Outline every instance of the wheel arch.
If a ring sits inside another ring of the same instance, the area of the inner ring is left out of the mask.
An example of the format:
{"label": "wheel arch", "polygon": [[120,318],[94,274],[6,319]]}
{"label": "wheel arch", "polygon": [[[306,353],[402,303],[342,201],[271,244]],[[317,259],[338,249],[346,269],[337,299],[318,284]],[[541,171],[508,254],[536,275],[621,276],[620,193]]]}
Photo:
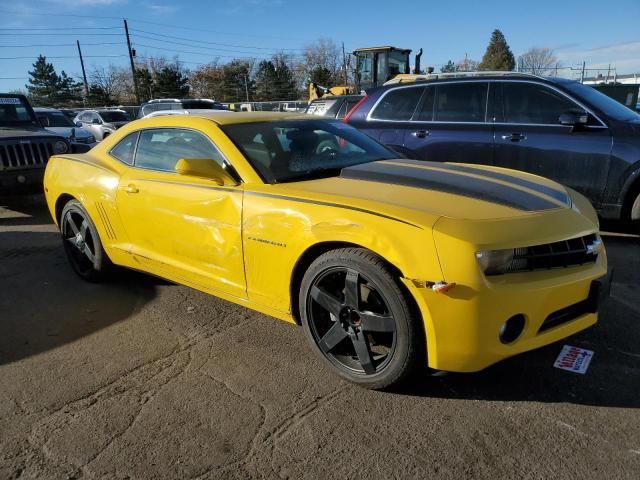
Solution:
{"label": "wheel arch", "polygon": [[640,195],[640,168],[638,168],[630,175],[623,191],[621,216],[623,220],[640,220],[640,202],[636,202],[636,200]]}
{"label": "wheel arch", "polygon": [[[293,268],[290,281],[290,303],[292,316],[297,324],[300,325],[301,321],[297,298],[297,293],[299,292],[301,283],[305,273],[314,260],[325,253],[332,250],[344,248],[362,248],[370,251],[381,258],[386,265],[392,272],[395,277],[399,278],[403,276],[402,271],[398,267],[376,252],[365,246],[350,242],[342,241],[323,241],[310,246],[300,255]],[[408,297],[414,302],[413,296],[409,294]]]}
{"label": "wheel arch", "polygon": [[64,194],[59,195],[56,200],[55,207],[55,220],[58,225],[60,225],[62,211],[67,203],[72,200],[79,200],[75,197],[67,193],[62,193]]}

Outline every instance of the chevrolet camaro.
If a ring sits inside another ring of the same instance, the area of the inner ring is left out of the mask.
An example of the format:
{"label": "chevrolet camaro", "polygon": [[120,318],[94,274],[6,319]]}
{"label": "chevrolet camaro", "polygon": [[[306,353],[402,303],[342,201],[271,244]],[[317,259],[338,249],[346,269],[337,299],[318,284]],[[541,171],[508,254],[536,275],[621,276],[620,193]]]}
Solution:
{"label": "chevrolet camaro", "polygon": [[302,326],[314,350],[339,375],[369,388],[385,388],[407,379],[416,366],[455,372],[475,372],[513,355],[552,343],[593,325],[610,283],[596,213],[584,196],[549,180],[522,172],[486,166],[406,160],[354,128],[337,121],[290,114],[256,113],[236,114],[205,113],[186,116],[154,117],[127,124],[86,154],[53,156],[48,163],[44,184],[48,207],[62,234],[64,249],[75,272],[87,281],[100,281],[117,265],[150,273]]}

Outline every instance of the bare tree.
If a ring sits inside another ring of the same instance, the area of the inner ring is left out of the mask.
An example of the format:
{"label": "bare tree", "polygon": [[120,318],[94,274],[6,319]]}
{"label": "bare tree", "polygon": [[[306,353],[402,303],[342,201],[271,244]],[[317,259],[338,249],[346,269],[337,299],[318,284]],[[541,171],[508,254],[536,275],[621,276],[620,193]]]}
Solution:
{"label": "bare tree", "polygon": [[465,58],[455,63],[455,71],[464,72],[468,72],[477,71],[478,69],[479,62],[475,60],[468,58],[465,54]]}
{"label": "bare tree", "polygon": [[538,75],[544,75],[549,74],[552,69],[557,62],[557,58],[552,50],[548,48],[543,48],[533,47],[518,57],[519,70],[521,71]]}
{"label": "bare tree", "polygon": [[94,65],[89,73],[90,84],[93,89],[101,92],[101,98],[105,101],[116,101],[116,92],[118,85],[119,76],[118,67],[111,65],[107,67]]}
{"label": "bare tree", "polygon": [[309,78],[312,74],[312,72],[316,72],[320,70],[327,72],[331,78],[332,82],[339,82],[340,74],[342,67],[342,55],[341,50],[333,40],[326,38],[320,38],[314,43],[306,45],[304,49],[304,68],[306,77]]}

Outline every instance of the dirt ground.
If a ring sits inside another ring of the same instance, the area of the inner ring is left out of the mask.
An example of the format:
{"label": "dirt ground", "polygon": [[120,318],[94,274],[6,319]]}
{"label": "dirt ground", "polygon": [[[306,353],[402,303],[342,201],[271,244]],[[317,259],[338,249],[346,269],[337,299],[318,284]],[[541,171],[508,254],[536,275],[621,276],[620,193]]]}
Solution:
{"label": "dirt ground", "polygon": [[[598,325],[563,342],[500,363],[482,373],[416,378],[413,386],[400,393],[371,392],[343,382],[324,367],[309,350],[301,329],[196,291],[135,273],[123,273],[106,285],[85,284],[72,273],[40,196],[0,199],[0,479],[25,478],[67,479],[78,478],[295,478],[490,478],[608,478],[640,479],[640,238],[629,235],[609,234],[604,237],[611,264],[616,268],[615,283]],[[595,351],[591,366],[584,376],[553,368],[553,363],[564,343]]]}

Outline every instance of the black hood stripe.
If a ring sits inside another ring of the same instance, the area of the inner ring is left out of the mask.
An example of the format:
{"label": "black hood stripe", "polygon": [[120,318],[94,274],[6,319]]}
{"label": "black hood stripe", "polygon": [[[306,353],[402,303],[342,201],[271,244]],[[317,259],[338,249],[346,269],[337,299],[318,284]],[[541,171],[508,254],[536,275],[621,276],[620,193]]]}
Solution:
{"label": "black hood stripe", "polygon": [[538,211],[560,208],[558,204],[529,192],[492,181],[451,172],[418,168],[402,164],[402,161],[381,161],[362,164],[342,169],[340,176],[344,178],[395,184],[438,191],[451,194],[469,197],[525,211]]}
{"label": "black hood stripe", "polygon": [[560,190],[519,177],[500,172],[493,171],[471,166],[456,164],[431,162],[415,160],[401,160],[396,163],[410,164],[413,165],[431,167],[472,174],[511,183],[537,192],[550,197],[565,204],[569,204],[569,198],[566,191]]}

